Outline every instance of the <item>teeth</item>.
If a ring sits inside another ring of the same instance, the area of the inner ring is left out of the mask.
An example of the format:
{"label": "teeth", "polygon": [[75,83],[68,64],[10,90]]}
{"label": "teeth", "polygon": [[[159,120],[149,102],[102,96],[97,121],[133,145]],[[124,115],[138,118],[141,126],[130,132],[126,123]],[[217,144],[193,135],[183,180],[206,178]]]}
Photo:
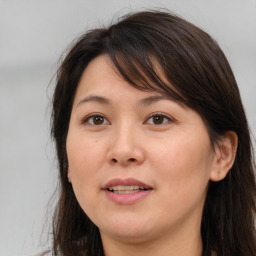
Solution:
{"label": "teeth", "polygon": [[126,194],[140,192],[140,190],[133,190],[127,191],[129,190],[125,191],[126,190],[122,191],[115,190],[114,192],[113,190],[113,193],[120,194]]}
{"label": "teeth", "polygon": [[108,190],[110,190],[114,192],[123,192],[121,193],[126,192],[131,193],[131,192],[143,190],[146,188],[142,187],[136,185],[126,186],[119,185],[117,186],[113,186],[108,188]]}

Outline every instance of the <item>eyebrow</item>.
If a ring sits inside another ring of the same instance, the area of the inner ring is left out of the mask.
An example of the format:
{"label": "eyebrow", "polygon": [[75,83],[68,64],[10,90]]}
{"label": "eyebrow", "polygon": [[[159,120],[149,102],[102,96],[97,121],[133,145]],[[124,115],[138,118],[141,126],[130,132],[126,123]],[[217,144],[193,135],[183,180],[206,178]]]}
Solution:
{"label": "eyebrow", "polygon": [[149,105],[158,101],[163,100],[172,100],[171,97],[170,97],[163,95],[160,95],[156,96],[152,96],[142,99],[139,101],[139,105]]}
{"label": "eyebrow", "polygon": [[79,102],[77,105],[77,107],[82,104],[88,102],[96,102],[102,104],[109,104],[111,103],[109,99],[105,98],[106,97],[97,96],[91,95],[93,96],[88,96],[84,98],[80,101]]}
{"label": "eyebrow", "polygon": [[[111,100],[101,96],[92,95],[84,98],[77,104],[77,107],[82,104],[84,103],[91,102],[95,102],[106,105],[110,105],[111,104]],[[164,95],[160,95],[158,96],[150,96],[143,99],[139,100],[138,105],[144,105],[146,106],[151,105],[151,104],[161,100],[173,100],[169,97]]]}

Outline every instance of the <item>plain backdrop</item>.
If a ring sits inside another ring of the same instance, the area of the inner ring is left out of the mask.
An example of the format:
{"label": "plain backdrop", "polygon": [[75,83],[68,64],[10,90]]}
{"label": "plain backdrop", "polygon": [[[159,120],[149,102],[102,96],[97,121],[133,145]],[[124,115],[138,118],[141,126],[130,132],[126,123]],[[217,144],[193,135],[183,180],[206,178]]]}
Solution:
{"label": "plain backdrop", "polygon": [[[54,148],[51,142],[49,125],[50,117],[50,99],[54,85],[54,80],[50,82],[58,66],[58,61],[62,53],[73,39],[88,29],[109,23],[113,18],[134,10],[157,7],[170,9],[205,30],[217,40],[227,57],[232,67],[240,88],[242,98],[253,134],[256,135],[256,96],[256,0],[182,0],[150,1],[142,0],[138,1],[118,0],[40,0],[0,0],[0,173],[0,256],[30,255],[48,246],[42,243],[48,235],[49,221],[51,217],[52,203],[48,208],[48,214],[46,210],[50,198],[56,188],[57,180],[56,162],[54,154]],[[44,216],[48,215],[48,222]]]}

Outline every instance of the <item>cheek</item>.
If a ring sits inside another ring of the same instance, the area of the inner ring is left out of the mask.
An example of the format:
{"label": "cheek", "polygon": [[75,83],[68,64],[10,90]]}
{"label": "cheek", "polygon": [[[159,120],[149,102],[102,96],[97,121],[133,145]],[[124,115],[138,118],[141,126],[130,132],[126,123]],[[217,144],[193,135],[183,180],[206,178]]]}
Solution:
{"label": "cheek", "polygon": [[157,201],[155,207],[161,209],[164,204],[165,211],[159,211],[158,218],[164,220],[167,218],[173,219],[182,218],[188,214],[197,212],[198,214],[202,210],[205,199],[209,178],[209,174],[211,166],[210,156],[207,138],[203,141],[195,143],[194,139],[185,138],[172,139],[172,141],[166,141],[165,150],[158,148],[156,148],[152,164],[155,170],[155,179],[161,200]]}
{"label": "cheek", "polygon": [[[70,179],[75,193],[79,202],[83,198],[88,198],[86,197],[92,193],[88,193],[88,191],[92,191],[90,187],[95,186],[97,174],[97,170],[99,169],[100,161],[99,153],[101,149],[95,145],[99,144],[95,141],[91,141],[78,135],[70,133],[68,134],[66,146],[68,160],[69,170],[68,169]],[[94,147],[89,146],[93,143]]]}
{"label": "cheek", "polygon": [[96,139],[89,139],[83,136],[75,135],[70,134],[67,139],[66,147],[68,159],[69,166],[70,178],[75,177],[79,179],[88,178],[93,178],[92,173],[96,174],[98,169],[102,162],[103,151],[104,149]]}
{"label": "cheek", "polygon": [[207,185],[211,168],[211,148],[207,134],[201,134],[201,136],[175,136],[169,140],[165,140],[165,144],[160,147],[155,147],[154,154],[152,157],[153,161],[152,163],[158,171],[157,177],[163,182],[167,183],[166,189],[182,193],[187,191],[204,190]]}
{"label": "cheek", "polygon": [[74,134],[69,134],[67,140],[66,147],[68,159],[69,167],[69,175],[75,195],[81,207],[87,214],[97,207],[98,201],[97,203],[98,196],[97,196],[100,191],[99,180],[100,176],[99,171],[102,165],[102,161],[101,157],[103,148],[97,145],[99,144],[96,140],[92,140],[81,137]]}

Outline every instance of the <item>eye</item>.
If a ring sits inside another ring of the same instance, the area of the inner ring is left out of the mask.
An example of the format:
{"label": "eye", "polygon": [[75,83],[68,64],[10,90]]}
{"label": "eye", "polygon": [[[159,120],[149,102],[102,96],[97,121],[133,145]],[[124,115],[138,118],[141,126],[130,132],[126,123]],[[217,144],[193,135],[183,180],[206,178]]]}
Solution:
{"label": "eye", "polygon": [[94,125],[99,126],[109,124],[109,122],[104,116],[96,114],[92,115],[91,115],[84,119],[82,123],[85,124]]}
{"label": "eye", "polygon": [[150,116],[146,121],[146,123],[153,125],[161,125],[169,123],[173,121],[171,118],[166,115],[162,114],[154,114]]}

